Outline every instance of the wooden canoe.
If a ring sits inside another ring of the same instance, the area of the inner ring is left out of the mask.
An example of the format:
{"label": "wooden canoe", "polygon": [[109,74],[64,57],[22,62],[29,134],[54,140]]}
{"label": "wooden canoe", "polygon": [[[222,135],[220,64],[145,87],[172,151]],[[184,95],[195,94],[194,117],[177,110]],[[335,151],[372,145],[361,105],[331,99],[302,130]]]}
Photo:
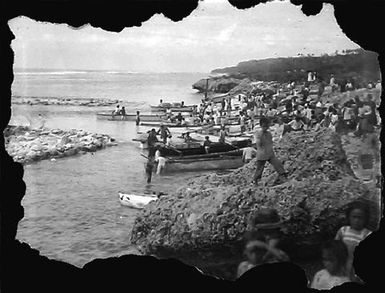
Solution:
{"label": "wooden canoe", "polygon": [[141,122],[140,125],[143,126],[160,127],[161,125],[161,124],[169,128],[182,128],[195,130],[200,128],[203,126],[197,125],[182,125],[174,123],[168,122],[157,122],[153,121],[155,122]]}
{"label": "wooden canoe", "polygon": [[[112,115],[112,113],[111,113],[101,112],[103,113],[98,113],[96,114],[98,119],[105,119],[113,121],[136,121],[136,114],[127,114],[123,116],[124,115]],[[155,122],[159,122],[165,119],[166,119],[166,115],[162,114],[140,114],[140,117],[139,115],[141,121]]]}
{"label": "wooden canoe", "polygon": [[171,111],[172,112],[191,112],[197,107],[196,105],[182,106],[171,106],[173,105],[167,106],[159,106],[151,105],[150,107],[152,112],[166,112],[169,108]]}
{"label": "wooden canoe", "polygon": [[182,158],[168,158],[165,166],[162,172],[164,173],[187,172],[198,171],[213,170],[217,170],[234,169],[243,166],[244,162],[242,160],[242,151],[236,149],[236,151],[199,155],[185,156]]}

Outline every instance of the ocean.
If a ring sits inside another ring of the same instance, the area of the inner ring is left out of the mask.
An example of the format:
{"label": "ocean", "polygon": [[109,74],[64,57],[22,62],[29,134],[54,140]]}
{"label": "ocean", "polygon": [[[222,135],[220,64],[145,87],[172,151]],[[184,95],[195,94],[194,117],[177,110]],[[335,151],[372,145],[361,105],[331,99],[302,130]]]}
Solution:
{"label": "ocean", "polygon": [[[137,136],[137,131],[147,131],[146,127],[136,127],[134,122],[112,121],[96,119],[96,112],[115,109],[115,105],[108,107],[62,106],[56,105],[19,105],[13,104],[10,124],[22,125],[33,124],[39,113],[44,117],[46,127],[65,129],[81,129],[87,131],[108,134],[117,140],[118,146],[110,147],[96,152],[52,161],[46,160],[26,165],[23,179],[27,187],[22,203],[25,214],[18,227],[17,239],[28,244],[43,255],[53,259],[64,261],[79,267],[96,258],[104,258],[137,252],[136,248],[129,243],[129,236],[132,225],[140,211],[121,206],[118,197],[118,192],[141,194],[156,191],[171,192],[193,177],[200,176],[201,172],[154,176],[151,184],[147,184],[144,169],[145,160],[140,154],[141,150],[137,142],[131,140]],[[157,104],[161,98],[166,102],[179,102],[183,100],[186,104],[198,104],[204,96],[192,89],[192,84],[198,80],[206,77],[206,73],[131,73],[99,71],[40,71],[16,72],[12,86],[12,94],[16,96],[42,98],[89,98],[120,99],[129,113],[139,110],[149,112],[151,104]]]}

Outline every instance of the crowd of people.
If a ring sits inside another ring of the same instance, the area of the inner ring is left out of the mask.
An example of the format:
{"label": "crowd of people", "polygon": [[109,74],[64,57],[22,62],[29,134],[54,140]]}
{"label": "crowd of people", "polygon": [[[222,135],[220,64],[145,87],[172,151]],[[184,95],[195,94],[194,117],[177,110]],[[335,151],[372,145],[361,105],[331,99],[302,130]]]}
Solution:
{"label": "crowd of people", "polygon": [[[271,91],[260,92],[256,93],[252,91],[247,95],[239,95],[234,98],[227,97],[215,104],[211,101],[202,100],[190,116],[189,124],[194,124],[196,120],[214,125],[220,125],[218,136],[218,142],[227,143],[226,138],[229,134],[226,128],[230,120],[238,122],[241,132],[253,134],[253,144],[243,150],[244,163],[257,156],[257,167],[253,182],[257,184],[262,175],[266,162],[270,162],[278,173],[279,181],[286,179],[286,174],[280,161],[275,157],[272,145],[273,141],[269,128],[272,124],[276,124],[276,131],[278,138],[282,138],[286,133],[296,131],[304,132],[311,130],[316,131],[322,128],[329,128],[339,133],[346,133],[351,132],[358,137],[368,141],[368,145],[373,149],[376,162],[379,161],[379,152],[377,152],[379,145],[376,129],[379,125],[377,114],[377,105],[371,93],[367,94],[365,101],[361,100],[357,95],[342,104],[322,101],[321,97],[324,89],[319,90],[316,98],[309,96],[311,81],[300,87],[293,81],[286,86],[290,94],[283,99],[279,92],[275,94]],[[164,124],[158,131],[152,130],[149,134],[147,142],[150,150],[158,140],[156,136],[160,135],[161,141],[166,145],[170,145],[172,134]],[[175,119],[181,124],[186,124],[186,119],[179,112]],[[185,143],[189,143],[193,140],[188,133],[183,136]],[[207,138],[203,143],[207,152],[211,141]],[[332,75],[330,82],[330,86],[337,86]],[[355,89],[349,85],[348,89]],[[151,158],[154,154],[150,151]],[[341,90],[341,84],[337,90]]]}
{"label": "crowd of people", "polygon": [[[270,89],[262,91],[250,91],[246,94],[239,94],[234,97],[224,97],[218,102],[203,100],[187,118],[179,114],[168,120],[182,125],[220,125],[224,127],[230,124],[239,124],[242,132],[252,132],[260,117],[268,117],[272,123],[277,123],[282,130],[282,135],[291,131],[302,131],[327,127],[339,132],[347,132],[352,131],[358,136],[363,136],[368,133],[374,132],[374,127],[378,125],[377,112],[377,106],[371,94],[367,94],[366,101],[362,101],[357,95],[343,104],[327,102],[323,102],[321,98],[325,87],[324,83],[318,83],[315,90],[310,89],[317,79],[311,79],[300,86],[294,81],[280,88],[275,88],[276,94]],[[354,90],[357,86],[353,81],[345,80],[337,84],[332,74],[329,85],[332,91],[341,91]],[[367,88],[374,88],[373,83],[368,83]]]}
{"label": "crowd of people", "polygon": [[[298,87],[294,81],[287,85],[288,95],[266,91],[250,92],[245,95],[224,98],[218,103],[203,99],[190,116],[186,118],[179,114],[174,117],[181,125],[192,125],[197,123],[221,126],[218,137],[218,142],[226,143],[227,132],[225,127],[231,121],[237,121],[241,128],[241,132],[250,132],[254,134],[253,145],[251,141],[243,150],[242,159],[246,164],[256,157],[256,167],[253,183],[257,185],[261,178],[266,162],[271,163],[278,175],[275,183],[280,183],[286,180],[288,175],[279,159],[275,156],[273,146],[273,137],[268,127],[276,123],[279,137],[283,137],[287,132],[317,130],[323,128],[329,128],[338,133],[352,133],[359,138],[372,140],[373,148],[378,148],[378,138],[376,134],[376,127],[380,126],[377,116],[377,105],[371,93],[367,93],[364,102],[357,95],[342,104],[338,103],[324,102],[321,98],[325,88],[325,84],[318,87],[317,95],[311,95],[310,85],[315,82],[316,78],[313,74],[302,87]],[[319,243],[319,259],[323,267],[315,273],[308,285],[312,288],[322,290],[327,290],[346,282],[361,282],[354,272],[353,263],[354,251],[357,245],[371,233],[367,226],[369,219],[369,207],[362,202],[357,201],[349,204],[346,214],[347,225],[340,227],[335,233],[334,239],[328,239],[323,243]],[[285,250],[285,242],[284,235],[281,230],[282,223],[275,209],[261,210],[255,218],[251,219],[251,229],[245,234],[244,259],[239,265],[236,274],[238,278],[252,268],[265,263],[283,262],[290,261],[291,257]],[[153,164],[158,161],[158,174],[165,163],[159,147],[154,147],[158,140],[156,136],[160,134],[161,140],[164,144],[170,144],[171,133],[163,124],[158,131],[152,129],[148,137],[148,141],[150,148],[147,170],[152,170]],[[337,83],[334,76],[331,76],[329,85],[332,92],[338,91],[342,92],[354,90],[357,86],[353,81],[347,80]],[[207,135],[203,143],[207,154],[212,142]],[[184,137],[186,142],[191,142],[191,136],[187,132]],[[376,86],[372,84],[367,88],[372,88]],[[375,160],[379,160],[379,153]]]}
{"label": "crowd of people", "polygon": [[[315,273],[308,285],[312,288],[320,290],[327,290],[347,282],[362,282],[354,272],[353,263],[354,251],[358,244],[372,233],[367,227],[369,216],[369,207],[363,202],[360,201],[350,202],[346,211],[346,219],[347,225],[341,227],[336,233],[334,239],[328,239],[324,242],[319,244],[319,259],[322,263],[322,267],[319,271]],[[285,239],[281,229],[282,223],[276,210],[272,209],[261,209],[258,214],[251,219],[250,224],[251,229],[245,233],[244,260],[239,265],[237,271],[237,277],[239,277],[249,270],[259,265],[269,263],[290,261],[290,257],[285,250]]]}

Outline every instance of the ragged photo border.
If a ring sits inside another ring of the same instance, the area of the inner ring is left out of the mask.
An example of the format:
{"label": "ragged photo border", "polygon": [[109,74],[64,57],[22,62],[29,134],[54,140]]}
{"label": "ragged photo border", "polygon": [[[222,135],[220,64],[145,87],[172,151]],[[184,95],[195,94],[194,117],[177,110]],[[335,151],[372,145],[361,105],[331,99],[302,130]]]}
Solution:
{"label": "ragged photo border", "polygon": [[[15,240],[18,222],[23,218],[23,209],[21,201],[25,194],[25,184],[22,179],[23,173],[22,165],[14,162],[5,151],[3,135],[1,138],[1,181],[0,218],[1,228],[0,257],[1,269],[0,284],[2,292],[47,291],[53,292],[61,289],[72,292],[81,291],[102,291],[113,292],[124,290],[134,290],[134,286],[140,285],[139,290],[162,289],[183,291],[189,289],[227,290],[236,291],[247,290],[275,289],[289,291],[307,291],[305,274],[298,266],[285,264],[261,267],[242,279],[232,282],[202,275],[199,271],[176,260],[161,260],[148,256],[126,256],[95,261],[93,266],[86,271],[65,263],[41,256],[38,251]],[[151,18],[156,13],[161,13],[174,21],[181,21],[197,8],[199,0],[146,0],[126,1],[100,0],[94,1],[80,0],[76,1],[62,0],[7,0],[2,2],[1,33],[1,124],[2,132],[11,118],[11,86],[13,79],[13,54],[10,44],[14,37],[7,24],[8,20],[23,15],[34,20],[55,23],[66,23],[71,26],[78,27],[88,24],[105,30],[119,32],[126,27],[137,26]],[[336,19],[346,36],[366,50],[374,51],[379,54],[379,63],[383,74],[385,50],[382,39],[385,15],[385,1],[375,0],[364,0],[360,1],[348,0],[323,1],[313,0],[290,0],[294,5],[302,5],[302,11],[307,15],[317,14],[322,8],[322,3],[330,3],[334,5]],[[382,261],[384,255],[383,226],[382,220],[380,228],[360,246],[357,252],[357,274],[365,281],[365,285],[347,285],[333,290],[373,292],[382,281]],[[245,9],[268,1],[229,0],[228,2],[239,9]],[[381,118],[384,107],[382,103],[380,108]],[[383,137],[381,129],[381,142]]]}

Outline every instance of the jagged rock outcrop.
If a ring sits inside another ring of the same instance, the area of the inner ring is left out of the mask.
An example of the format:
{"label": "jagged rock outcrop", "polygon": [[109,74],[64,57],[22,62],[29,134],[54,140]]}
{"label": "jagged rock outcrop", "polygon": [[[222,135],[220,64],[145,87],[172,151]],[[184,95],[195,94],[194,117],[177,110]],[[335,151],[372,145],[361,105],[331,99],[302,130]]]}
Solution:
{"label": "jagged rock outcrop", "polygon": [[[209,92],[222,93],[227,93],[233,88],[238,85],[242,82],[242,78],[227,77],[223,76],[225,77],[219,77],[209,78],[207,86],[207,91]],[[205,92],[206,90],[206,79],[201,79],[192,85],[192,87],[200,92]]]}
{"label": "jagged rock outcrop", "polygon": [[5,144],[8,154],[16,161],[24,164],[45,159],[66,157],[75,155],[79,153],[93,152],[108,146],[113,146],[117,144],[109,135],[91,133],[81,130],[77,130],[73,129],[68,131],[57,129],[32,129],[28,127],[16,126],[8,126],[4,131]]}
{"label": "jagged rock outcrop", "polygon": [[326,239],[333,237],[340,226],[345,223],[344,210],[349,202],[362,198],[367,199],[372,208],[371,228],[375,229],[379,216],[376,204],[380,192],[373,187],[368,187],[356,178],[348,163],[338,135],[328,129],[316,132],[301,133],[289,133],[278,143],[275,149],[278,158],[283,161],[285,169],[289,172],[289,180],[283,184],[274,186],[270,184],[276,177],[271,166],[266,167],[261,184],[257,188],[251,183],[255,167],[255,160],[227,175],[208,174],[192,180],[171,194],[149,204],[137,218],[131,233],[131,242],[138,245],[141,252],[162,257],[173,257],[201,268],[207,272],[227,278],[232,278],[237,265],[241,259],[242,255],[244,233],[250,228],[249,219],[261,208],[272,207],[276,209],[283,220],[283,229],[288,245],[286,249],[292,260],[309,259],[314,258],[319,244]]}

